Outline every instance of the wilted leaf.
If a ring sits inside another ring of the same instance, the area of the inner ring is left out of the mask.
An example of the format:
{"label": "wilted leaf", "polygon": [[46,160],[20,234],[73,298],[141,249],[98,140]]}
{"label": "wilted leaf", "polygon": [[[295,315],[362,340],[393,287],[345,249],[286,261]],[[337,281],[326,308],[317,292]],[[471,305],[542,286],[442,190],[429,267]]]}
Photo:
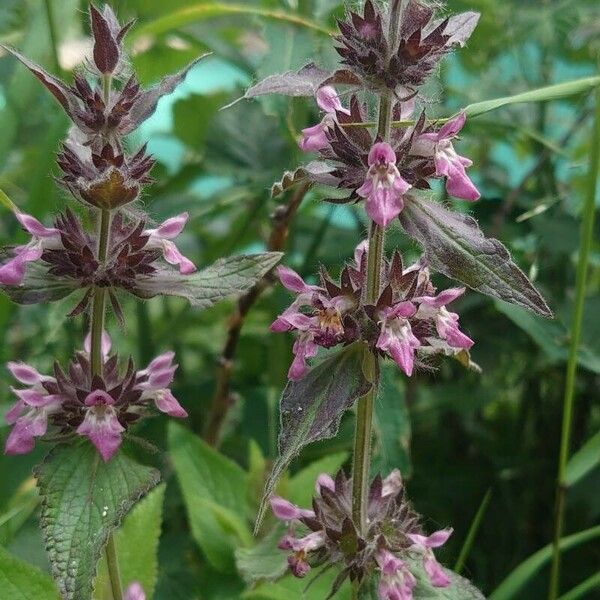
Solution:
{"label": "wilted leaf", "polygon": [[52,572],[61,594],[65,600],[77,600],[91,597],[93,580],[100,555],[110,534],[121,522],[123,518],[139,499],[158,483],[161,475],[156,469],[138,464],[121,451],[108,462],[103,462],[94,447],[88,443],[79,443],[68,446],[60,445],[54,448],[35,472],[42,501],[41,524]]}
{"label": "wilted leaf", "polygon": [[245,519],[246,509],[247,474],[236,464],[209,446],[198,437],[179,424],[169,423],[169,446],[178,481],[182,491],[193,536],[211,564],[219,571],[234,572],[234,550],[250,542],[250,533],[247,528]]}
{"label": "wilted leaf", "polygon": [[512,260],[508,251],[502,243],[495,239],[485,237],[476,222],[472,217],[449,210],[437,202],[421,197],[411,197],[400,216],[401,223],[407,233],[421,245],[429,262],[434,269],[460,282],[477,291],[523,307],[546,317],[554,316],[545,301],[526,276]]}
{"label": "wilted leaf", "polygon": [[281,423],[279,439],[279,456],[268,478],[256,522],[256,530],[260,527],[268,500],[280,476],[292,460],[306,444],[336,436],[342,414],[371,389],[371,383],[364,377],[363,368],[366,346],[359,342],[355,343],[335,353],[310,370],[301,380],[288,382],[280,402],[280,413]]}
{"label": "wilted leaf", "polygon": [[18,559],[7,552],[4,548],[0,546],[0,593],[3,600],[59,600],[59,595],[50,577],[40,571],[36,568]]}
{"label": "wilted leaf", "polygon": [[160,294],[183,297],[189,301],[191,305],[202,309],[210,306],[224,299],[241,295],[247,291],[280,261],[282,254],[274,252],[249,255],[240,255],[217,260],[214,264],[192,275],[181,275],[173,269],[164,269],[158,272],[155,276],[144,279],[140,279],[141,297],[150,298]]}

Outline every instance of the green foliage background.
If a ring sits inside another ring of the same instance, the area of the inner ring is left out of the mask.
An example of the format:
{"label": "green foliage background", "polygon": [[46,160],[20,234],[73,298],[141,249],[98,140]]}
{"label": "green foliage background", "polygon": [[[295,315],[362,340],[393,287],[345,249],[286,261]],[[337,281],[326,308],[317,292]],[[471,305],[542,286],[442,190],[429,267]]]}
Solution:
{"label": "green foliage background", "polygon": [[[489,595],[520,562],[550,541],[565,369],[591,120],[591,96],[581,95],[552,102],[510,106],[470,120],[464,130],[459,150],[475,161],[471,171],[483,195],[477,204],[455,203],[458,210],[470,210],[487,234],[503,239],[558,315],[552,322],[471,292],[458,306],[463,327],[476,342],[472,357],[483,369],[481,376],[446,360],[435,373],[418,373],[406,383],[392,368],[385,372],[385,391],[377,406],[379,428],[375,465],[383,472],[400,465],[417,509],[426,516],[426,528],[453,525],[455,532],[440,559],[453,565],[487,490],[491,495],[463,572]],[[272,182],[304,160],[296,145],[297,132],[318,118],[312,100],[267,98],[218,111],[257,78],[315,61],[328,65],[335,60],[326,32],[344,9],[337,0],[241,0],[233,4],[184,0],[111,0],[121,19],[139,18],[129,40],[135,68],[146,85],[208,50],[212,52],[132,139],[132,147],[146,139],[159,164],[142,202],[156,220],[187,209],[191,216],[181,249],[201,266],[223,255],[264,249],[275,205],[267,193]],[[251,312],[242,333],[233,380],[236,397],[218,455],[175,427],[167,434],[166,418],[147,421],[137,433],[172,451],[159,458],[166,486],[158,573],[139,575],[156,582],[156,599],[292,598],[302,594],[294,581],[247,590],[234,563],[233,550],[254,545],[249,529],[264,475],[275,455],[278,401],[291,355],[291,338],[267,333],[269,324],[290,298],[277,287],[265,294]],[[598,73],[600,8],[596,0],[450,0],[449,10],[479,10],[483,17],[468,46],[447,61],[429,89],[441,116],[468,104]],[[57,104],[16,60],[0,58],[0,186],[20,208],[48,221],[66,203],[53,181],[55,152],[68,124]],[[127,329],[110,322],[115,344],[143,364],[157,353],[174,347],[180,364],[174,392],[190,414],[187,426],[201,434],[214,390],[217,361],[224,341],[231,302],[200,313],[175,298],[126,303]],[[76,0],[3,0],[0,9],[0,38],[55,72],[69,70],[81,55],[88,31],[83,4]],[[304,201],[290,233],[285,261],[308,277],[322,264],[336,271],[366,230],[363,208],[320,203],[325,192],[315,188]],[[81,321],[64,323],[65,304],[17,308],[0,296],[0,361],[20,358],[48,372],[54,360],[65,362],[82,340]],[[29,473],[49,448],[40,443],[32,456],[0,458],[0,543],[12,554],[46,571],[48,567],[38,526],[38,506]],[[600,247],[596,235],[588,287],[572,446],[575,451],[600,429]],[[350,455],[353,417],[347,414],[337,439],[307,447],[281,486],[305,501],[316,472],[337,469]],[[600,524],[600,468],[594,468],[568,490],[567,534]],[[600,548],[595,538],[565,554],[563,582],[565,591],[599,570]],[[4,244],[24,238],[8,210],[0,212],[0,238]],[[515,597],[544,598],[547,574],[543,568]],[[0,415],[11,405],[8,376],[0,377]],[[389,237],[389,244],[416,253],[396,228]],[[308,597],[321,598],[326,584],[318,584]],[[53,34],[48,23],[48,6],[52,8]],[[244,552],[238,566],[252,564]],[[1,441],[9,430],[0,424]]]}

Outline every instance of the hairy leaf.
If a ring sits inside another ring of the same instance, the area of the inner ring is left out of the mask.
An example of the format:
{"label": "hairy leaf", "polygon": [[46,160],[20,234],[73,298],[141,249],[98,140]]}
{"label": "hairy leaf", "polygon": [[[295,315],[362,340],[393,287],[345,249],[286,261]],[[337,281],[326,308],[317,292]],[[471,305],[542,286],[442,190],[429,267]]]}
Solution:
{"label": "hairy leaf", "polygon": [[311,370],[301,380],[288,382],[280,402],[280,413],[281,423],[279,439],[279,456],[273,467],[266,484],[263,497],[256,521],[256,530],[260,527],[265,511],[267,502],[280,476],[292,460],[307,444],[336,436],[342,414],[371,389],[371,384],[364,375],[363,368],[366,346],[360,342],[356,342],[325,359]]}
{"label": "hairy leaf", "polygon": [[160,82],[147,90],[141,92],[140,96],[133,105],[131,109],[130,116],[126,133],[134,130],[144,121],[152,115],[155,110],[159,100],[164,96],[172,93],[179,84],[183,81],[190,70],[200,61],[208,55],[208,53],[202,55],[193,61],[177,73],[164,77]]}
{"label": "hairy leaf", "polygon": [[430,582],[429,577],[425,572],[422,565],[422,560],[409,560],[411,573],[417,578],[417,584],[413,592],[413,596],[414,600],[485,600],[485,596],[469,581],[461,576],[447,569],[444,569],[445,574],[449,577],[451,582],[448,586],[443,588],[433,586]]}
{"label": "hairy leaf", "polygon": [[[25,276],[20,286],[10,286],[0,285],[0,289],[5,293],[10,300],[18,304],[25,305],[58,301],[66,297],[77,289],[76,282],[63,278],[59,278],[49,274],[43,263],[37,262],[29,262],[26,267]],[[2,251],[1,261],[10,257],[5,257]]]}
{"label": "hairy leaf", "polygon": [[109,24],[97,8],[91,3],[89,8],[91,20],[91,24],[95,42],[93,49],[93,56],[95,64],[101,73],[111,73],[117,65],[119,60],[119,47],[117,42],[113,37]]}
{"label": "hairy leaf", "polygon": [[8,553],[4,548],[0,546],[0,594],[3,600],[59,600],[59,595],[50,577],[40,571],[36,568],[20,560]]}
{"label": "hairy leaf", "polygon": [[169,426],[169,446],[178,481],[182,491],[193,536],[214,568],[223,572],[231,572],[235,571],[234,560],[234,550],[250,542],[250,534],[245,523],[246,507],[247,474],[236,464],[212,448],[183,426],[172,422]]}
{"label": "hairy leaf", "polygon": [[472,217],[449,210],[439,203],[426,198],[411,197],[400,216],[400,221],[406,232],[422,246],[428,261],[434,269],[460,282],[477,291],[523,307],[546,317],[554,316],[545,301],[526,276],[512,260],[508,251],[502,243],[495,239],[485,237]]}
{"label": "hairy leaf", "polygon": [[253,98],[264,95],[273,94],[279,94],[289,96],[314,96],[318,89],[324,85],[337,84],[360,85],[360,80],[350,71],[346,69],[330,70],[323,69],[311,62],[296,71],[290,71],[280,74],[272,75],[252,86],[247,90],[243,98]]}
{"label": "hairy leaf", "polygon": [[162,294],[182,297],[187,299],[191,305],[203,309],[213,305],[224,299],[241,295],[250,289],[281,260],[282,253],[274,252],[252,255],[241,255],[220,259],[210,266],[192,275],[182,275],[173,269],[163,269],[153,276],[146,279],[140,279],[140,297],[149,298]]}
{"label": "hairy leaf", "polygon": [[457,44],[462,47],[470,37],[477,25],[481,15],[477,12],[470,11],[450,16],[447,25],[444,30],[444,35],[450,36],[447,45],[453,45]]}
{"label": "hairy leaf", "polygon": [[[125,518],[115,535],[115,544],[120,566],[121,578],[124,588],[136,581],[141,584],[148,599],[153,597],[158,575],[158,547],[161,529],[163,506],[166,486],[163,482],[147,494],[148,495],[138,502]],[[95,590],[94,598],[98,600],[112,600],[105,560],[100,561],[97,579],[94,586]]]}
{"label": "hairy leaf", "polygon": [[84,442],[67,446],[61,445],[54,448],[35,472],[42,500],[41,525],[53,575],[62,596],[65,600],[91,598],[93,580],[100,555],[110,534],[121,522],[123,518],[137,501],[159,482],[160,474],[156,469],[138,464],[121,451],[108,462],[103,462],[92,444]]}

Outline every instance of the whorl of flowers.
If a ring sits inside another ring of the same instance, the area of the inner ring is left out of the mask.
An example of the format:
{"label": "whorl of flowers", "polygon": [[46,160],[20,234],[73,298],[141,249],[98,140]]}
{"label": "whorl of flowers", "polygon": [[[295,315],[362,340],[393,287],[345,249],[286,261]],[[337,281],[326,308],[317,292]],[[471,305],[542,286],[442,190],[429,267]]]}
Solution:
{"label": "whorl of flowers", "polygon": [[[186,225],[188,214],[183,213],[154,226],[141,209],[130,210],[151,180],[149,173],[154,163],[143,147],[129,154],[122,139],[152,114],[160,98],[169,93],[182,81],[193,64],[144,91],[131,72],[122,41],[133,22],[121,26],[108,4],[101,9],[89,5],[90,24],[94,40],[93,55],[82,70],[75,73],[73,85],[66,84],[14,50],[5,48],[23,63],[54,96],[73,123],[56,159],[63,175],[57,180],[87,211],[69,210],[57,216],[49,228],[33,216],[15,209],[15,217],[30,239],[24,244],[1,251],[0,286],[10,297],[27,304],[45,301],[79,291],[80,299],[70,316],[87,313],[96,333],[96,363],[88,336],[84,352],[77,352],[65,373],[56,362],[52,376],[43,375],[25,363],[10,362],[7,366],[21,387],[12,388],[18,400],[5,417],[12,426],[4,451],[13,455],[31,451],[36,439],[52,428],[59,439],[82,435],[90,439],[104,460],[109,460],[119,448],[123,435],[132,424],[151,412],[152,407],[177,418],[188,416],[169,390],[176,368],[173,352],[163,353],[142,370],[136,370],[130,357],[121,369],[116,355],[109,355],[110,341],[104,336],[101,352],[95,318],[103,322],[105,293],[118,319],[124,320],[116,294],[121,289],[144,299],[163,292],[195,271],[195,265],[181,253],[174,241]],[[90,229],[79,213],[90,213],[95,226]],[[91,309],[96,303],[101,307],[98,316]],[[99,293],[102,302],[95,303]]]}
{"label": "whorl of flowers", "polygon": [[451,534],[451,529],[440,530],[428,536],[423,532],[419,516],[408,501],[399,471],[395,470],[383,480],[379,475],[371,483],[367,510],[368,526],[363,535],[352,521],[352,480],[345,477],[341,470],[333,480],[328,474],[321,474],[316,481],[316,493],[310,509],[301,508],[278,496],[270,497],[273,514],[289,527],[277,546],[288,553],[288,566],[295,577],[304,577],[313,568],[334,565],[341,569],[333,585],[331,596],[336,592],[346,578],[359,583],[375,573],[378,578],[378,595],[381,600],[413,600],[412,591],[418,581],[411,571],[418,565],[423,569],[434,587],[447,587],[451,581],[433,555],[433,549],[442,546]]}
{"label": "whorl of flowers", "polygon": [[415,364],[424,366],[427,357],[436,354],[454,355],[471,348],[474,342],[459,329],[457,314],[448,310],[447,305],[463,295],[465,288],[451,288],[438,293],[430,280],[430,274],[423,259],[405,268],[400,253],[396,252],[390,261],[384,261],[381,292],[375,305],[360,304],[366,283],[367,245],[363,241],[356,249],[354,262],[343,267],[338,284],[333,282],[325,270],[321,271],[321,285],[309,285],[293,270],[282,266],[277,269],[281,284],[297,295],[296,299],[271,325],[272,332],[293,331],[298,333],[293,349],[295,357],[288,374],[292,381],[301,378],[307,370],[306,360],[315,356],[319,347],[329,348],[339,344],[348,344],[362,338],[381,354],[391,357],[406,375],[412,375]]}
{"label": "whorl of flowers", "polygon": [[150,413],[153,407],[159,411],[174,417],[186,417],[187,413],[172,394],[170,388],[177,365],[173,364],[174,352],[167,352],[156,357],[145,369],[136,371],[132,359],[128,360],[124,369],[120,369],[117,354],[110,355],[111,339],[104,333],[102,345],[102,374],[92,375],[90,365],[90,335],[86,338],[83,352],[77,352],[65,373],[56,362],[52,376],[41,375],[33,366],[19,362],[9,362],[7,367],[20,386],[11,388],[17,400],[6,416],[7,422],[13,426],[5,445],[5,453],[10,454],[22,454],[33,450],[35,438],[45,435],[50,425],[60,439],[76,434],[87,437],[94,445],[104,460],[109,460],[117,450],[128,427]]}

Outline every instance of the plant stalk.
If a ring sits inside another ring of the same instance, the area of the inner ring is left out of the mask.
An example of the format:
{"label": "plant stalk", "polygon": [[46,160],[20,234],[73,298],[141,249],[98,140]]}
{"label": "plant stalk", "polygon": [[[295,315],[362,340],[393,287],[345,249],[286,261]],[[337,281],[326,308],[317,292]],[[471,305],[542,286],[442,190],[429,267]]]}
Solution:
{"label": "plant stalk", "polygon": [[569,353],[567,365],[563,407],[562,427],[558,466],[554,527],[553,551],[548,600],[554,600],[558,598],[560,583],[560,566],[561,560],[560,541],[563,534],[564,522],[565,497],[567,488],[566,472],[569,455],[577,368],[577,356],[581,336],[586,290],[586,283],[589,259],[593,238],[596,197],[600,166],[600,89],[595,94],[595,114],[594,125],[590,141],[591,146],[590,151],[586,194],[582,215],[580,244],[576,276],[576,287],[572,321]]}
{"label": "plant stalk", "polygon": [[48,28],[52,51],[52,55],[56,72],[60,75],[62,71],[59,54],[59,45],[54,16],[54,10],[52,4],[52,0],[45,0],[44,4],[45,4],[46,15],[48,23]]}
{"label": "plant stalk", "polygon": [[121,586],[120,572],[117,557],[116,547],[113,535],[110,533],[105,550],[106,563],[112,592],[113,600],[123,600],[123,596]]}

